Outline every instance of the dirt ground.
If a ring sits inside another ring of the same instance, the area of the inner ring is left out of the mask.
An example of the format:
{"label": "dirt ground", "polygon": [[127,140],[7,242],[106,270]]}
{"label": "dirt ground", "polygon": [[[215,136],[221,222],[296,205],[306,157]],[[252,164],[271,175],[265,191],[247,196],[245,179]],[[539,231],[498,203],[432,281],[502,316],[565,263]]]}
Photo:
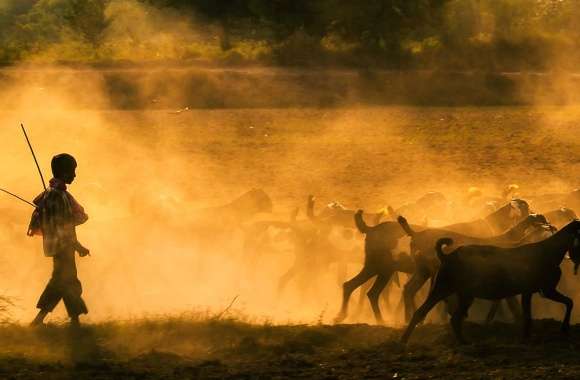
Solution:
{"label": "dirt ground", "polygon": [[532,341],[520,342],[517,327],[506,324],[481,325],[467,324],[466,333],[473,343],[462,346],[456,346],[446,325],[426,325],[419,328],[408,346],[398,344],[401,331],[392,328],[363,325],[316,326],[294,325],[287,326],[259,325],[231,320],[199,320],[178,318],[107,323],[92,325],[75,332],[61,326],[49,326],[36,330],[13,326],[0,327],[0,377],[7,379],[303,379],[418,379],[441,378],[482,379],[572,379],[580,377],[580,365],[578,361],[580,326],[574,326],[569,339],[560,337],[557,323],[552,320],[535,321]]}

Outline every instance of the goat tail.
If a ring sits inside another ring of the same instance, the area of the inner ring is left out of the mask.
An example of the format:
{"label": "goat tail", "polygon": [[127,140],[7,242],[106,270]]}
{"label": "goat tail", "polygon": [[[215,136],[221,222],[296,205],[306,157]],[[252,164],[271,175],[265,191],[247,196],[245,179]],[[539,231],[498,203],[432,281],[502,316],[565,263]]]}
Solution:
{"label": "goat tail", "polygon": [[442,238],[437,241],[436,246],[436,250],[437,256],[442,263],[445,259],[446,254],[442,251],[443,246],[449,246],[453,244],[453,240],[450,238]]}
{"label": "goat tail", "polygon": [[370,228],[365,222],[363,218],[363,210],[359,210],[355,213],[354,218],[355,224],[357,228],[361,233],[366,234],[370,229]]}
{"label": "goat tail", "polygon": [[402,216],[398,216],[397,219],[398,222],[401,226],[405,232],[408,236],[412,237],[416,234],[415,232],[410,226],[406,218]]}

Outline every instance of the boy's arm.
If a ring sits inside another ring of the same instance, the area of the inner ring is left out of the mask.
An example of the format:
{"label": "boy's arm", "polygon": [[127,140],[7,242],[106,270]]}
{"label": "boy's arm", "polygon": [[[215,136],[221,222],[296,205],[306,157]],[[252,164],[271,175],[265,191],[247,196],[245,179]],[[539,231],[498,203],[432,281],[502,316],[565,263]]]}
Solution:
{"label": "boy's arm", "polygon": [[85,247],[77,240],[75,240],[75,252],[76,250],[79,254],[79,256],[84,257],[88,255],[90,255],[90,253],[89,249]]}
{"label": "boy's arm", "polygon": [[49,200],[47,210],[52,224],[56,233],[58,239],[61,243],[72,247],[82,257],[86,256],[90,254],[89,250],[82,245],[77,239],[74,216],[67,198],[61,194],[53,193]]}
{"label": "boy's arm", "polygon": [[73,224],[72,228],[73,234],[74,235],[73,240],[73,245],[76,252],[78,252],[80,257],[86,257],[84,256],[90,255],[90,253],[89,249],[83,246],[78,240],[76,233],[76,228]]}

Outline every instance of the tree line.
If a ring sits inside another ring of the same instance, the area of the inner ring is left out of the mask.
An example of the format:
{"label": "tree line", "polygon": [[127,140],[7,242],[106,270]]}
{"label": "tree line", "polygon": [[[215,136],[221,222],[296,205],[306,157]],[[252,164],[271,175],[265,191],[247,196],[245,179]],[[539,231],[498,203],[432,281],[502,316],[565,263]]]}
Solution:
{"label": "tree line", "polygon": [[3,0],[0,4],[0,62],[6,65],[22,62],[51,63],[58,62],[88,64],[191,63],[230,65],[309,66],[397,69],[426,69],[507,71],[563,69],[574,70],[580,60],[578,45],[580,30],[576,21],[580,16],[580,2],[576,0],[240,0]]}

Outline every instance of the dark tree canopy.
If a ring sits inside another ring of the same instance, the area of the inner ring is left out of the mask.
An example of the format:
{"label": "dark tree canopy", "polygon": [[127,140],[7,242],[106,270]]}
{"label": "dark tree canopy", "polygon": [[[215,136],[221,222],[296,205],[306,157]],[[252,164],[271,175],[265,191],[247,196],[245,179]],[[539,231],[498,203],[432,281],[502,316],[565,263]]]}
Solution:
{"label": "dark tree canopy", "polygon": [[580,59],[578,54],[580,2],[572,0],[245,0],[4,0],[0,5],[0,61],[8,64],[21,61],[46,62],[58,61],[87,63],[110,62],[202,62],[209,64],[301,65],[414,69],[540,70],[555,66],[574,68]]}

